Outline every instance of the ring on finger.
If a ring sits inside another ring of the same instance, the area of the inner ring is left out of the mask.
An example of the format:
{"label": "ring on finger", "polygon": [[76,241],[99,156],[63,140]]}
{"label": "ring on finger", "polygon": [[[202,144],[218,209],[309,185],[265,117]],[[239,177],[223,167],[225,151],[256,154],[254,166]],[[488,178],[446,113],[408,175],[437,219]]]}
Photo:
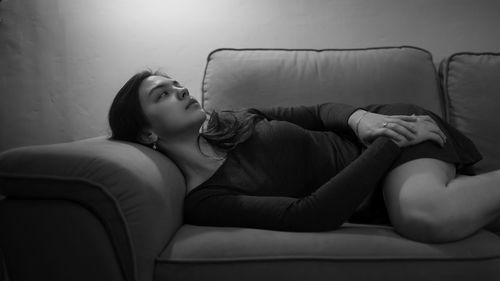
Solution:
{"label": "ring on finger", "polygon": [[388,124],[388,122],[384,122],[383,125],[384,128],[386,128]]}

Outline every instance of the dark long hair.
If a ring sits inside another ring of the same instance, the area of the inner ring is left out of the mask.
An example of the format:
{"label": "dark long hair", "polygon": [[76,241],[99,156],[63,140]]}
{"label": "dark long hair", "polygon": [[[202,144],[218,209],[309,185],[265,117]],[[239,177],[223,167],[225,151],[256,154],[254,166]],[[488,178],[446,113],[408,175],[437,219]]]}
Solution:
{"label": "dark long hair", "polygon": [[[143,128],[150,127],[150,124],[145,115],[140,105],[138,89],[143,80],[150,76],[156,75],[171,78],[169,75],[159,71],[152,71],[148,69],[137,73],[130,78],[122,87],[112,101],[108,115],[108,121],[112,133],[110,139],[133,142],[152,147],[152,145],[147,145],[138,141],[139,134]],[[259,111],[252,108],[237,108],[239,109],[213,110],[208,114],[209,118],[206,127],[202,127],[202,131],[198,136],[197,141],[198,149],[202,154],[199,143],[200,137],[204,137],[206,141],[217,148],[222,151],[228,152],[234,149],[239,144],[245,141],[253,134],[256,122],[261,118],[264,118]]]}

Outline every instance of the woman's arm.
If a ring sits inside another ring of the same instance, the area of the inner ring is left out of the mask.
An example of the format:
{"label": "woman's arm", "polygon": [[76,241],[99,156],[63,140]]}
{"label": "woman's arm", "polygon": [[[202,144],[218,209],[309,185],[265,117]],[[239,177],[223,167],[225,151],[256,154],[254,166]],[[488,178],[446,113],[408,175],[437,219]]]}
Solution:
{"label": "woman's arm", "polygon": [[400,153],[400,147],[389,138],[379,136],[356,160],[309,195],[302,198],[245,195],[228,191],[217,187],[212,190],[208,188],[194,192],[186,199],[184,212],[186,223],[200,225],[225,226],[260,228],[287,231],[324,231],[337,229],[351,216],[358,206],[371,191],[378,185]]}
{"label": "woman's arm", "polygon": [[[367,145],[373,141],[378,136],[387,136],[398,142],[412,141],[416,138],[417,128],[412,123],[416,121],[416,117],[401,115],[391,116],[367,112],[365,108],[350,105],[341,103],[328,102],[319,104],[307,106],[303,105],[286,107],[281,106],[264,108],[250,108],[256,110],[263,115],[269,120],[282,120],[291,122],[309,130],[322,131],[347,132],[355,134],[361,142]],[[389,125],[387,127],[383,126],[385,122]]]}
{"label": "woman's arm", "polygon": [[442,131],[434,120],[430,116],[426,115],[419,116],[413,115],[386,115],[369,112],[362,110],[358,110],[351,115],[348,121],[349,125],[353,130],[358,138],[363,144],[367,145],[379,136],[383,135],[391,138],[401,146],[407,146],[416,144],[426,140],[431,140],[443,146],[446,141],[446,135]]}
{"label": "woman's arm", "polygon": [[288,121],[309,130],[322,131],[334,131],[339,132],[352,130],[348,122],[349,118],[353,113],[362,108],[340,103],[328,102],[309,106],[303,105],[286,107],[282,106],[262,108],[251,108],[260,112],[269,120],[277,120]]}

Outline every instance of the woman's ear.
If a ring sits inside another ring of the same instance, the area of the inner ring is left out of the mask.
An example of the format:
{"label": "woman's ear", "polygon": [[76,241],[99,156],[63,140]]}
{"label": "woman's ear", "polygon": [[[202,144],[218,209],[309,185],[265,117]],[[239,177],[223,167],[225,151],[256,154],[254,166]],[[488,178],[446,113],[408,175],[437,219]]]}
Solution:
{"label": "woman's ear", "polygon": [[143,143],[144,144],[151,144],[157,141],[158,140],[158,136],[153,132],[149,129],[143,129],[139,135],[139,142]]}

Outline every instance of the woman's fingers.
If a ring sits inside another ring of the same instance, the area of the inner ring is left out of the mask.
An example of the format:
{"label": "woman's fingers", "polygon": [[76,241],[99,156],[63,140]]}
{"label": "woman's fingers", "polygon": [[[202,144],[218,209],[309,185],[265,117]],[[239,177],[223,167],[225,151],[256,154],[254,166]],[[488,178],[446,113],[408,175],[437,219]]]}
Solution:
{"label": "woman's fingers", "polygon": [[392,118],[397,119],[408,122],[416,122],[418,119],[416,115],[389,115],[388,117]]}
{"label": "woman's fingers", "polygon": [[443,143],[446,143],[446,139],[447,139],[446,135],[440,128],[437,123],[431,116],[427,115],[419,115],[417,116],[419,121],[427,122],[429,124],[427,127],[428,130],[433,133],[438,135],[442,140]]}
{"label": "woman's fingers", "polygon": [[418,130],[416,124],[411,122],[404,121],[400,119],[389,118],[388,120],[388,124],[391,123],[393,123],[398,124],[398,125],[403,127],[414,134],[418,133]]}
{"label": "woman's fingers", "polygon": [[395,132],[409,140],[413,140],[416,136],[416,132],[413,132],[403,125],[398,124],[400,123],[392,122],[389,122],[385,123],[385,128],[389,129]]}
{"label": "woman's fingers", "polygon": [[428,130],[432,133],[436,134],[441,138],[444,143],[446,143],[446,136],[441,130],[439,127],[434,125],[435,126],[433,126]]}
{"label": "woman's fingers", "polygon": [[428,130],[438,134],[443,140],[445,143],[447,138],[446,135],[440,128],[437,124],[435,120],[429,116],[425,115],[424,118],[425,122],[429,122],[429,126]]}
{"label": "woman's fingers", "polygon": [[399,134],[393,130],[386,127],[387,128],[383,128],[379,129],[379,135],[384,135],[391,138],[396,141],[403,141],[406,139]]}
{"label": "woman's fingers", "polygon": [[432,118],[428,115],[423,115],[424,120],[427,121],[431,122],[437,125],[437,124],[433,118]]}
{"label": "woman's fingers", "polygon": [[444,147],[445,143],[443,138],[439,134],[434,132],[430,132],[429,136],[431,140],[436,142],[437,143],[442,147]]}
{"label": "woman's fingers", "polygon": [[418,121],[425,121],[430,122],[436,125],[437,127],[437,124],[435,120],[431,117],[428,115],[419,115],[417,116],[416,116]]}

